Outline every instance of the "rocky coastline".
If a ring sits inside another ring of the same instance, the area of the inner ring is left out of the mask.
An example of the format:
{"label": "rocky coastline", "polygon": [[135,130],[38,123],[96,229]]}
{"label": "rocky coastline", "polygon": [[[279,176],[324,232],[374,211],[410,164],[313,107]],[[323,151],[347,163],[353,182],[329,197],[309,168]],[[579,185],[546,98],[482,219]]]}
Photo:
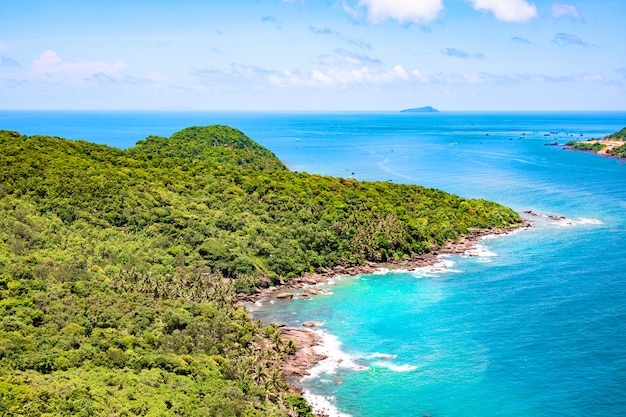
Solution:
{"label": "rocky coastline", "polygon": [[[352,266],[338,265],[332,268],[324,269],[318,272],[305,274],[284,284],[262,288],[251,294],[237,294],[237,301],[241,304],[270,298],[289,300],[294,298],[307,299],[325,291],[314,287],[318,284],[327,282],[338,276],[354,276],[368,274],[385,269],[410,270],[420,267],[431,266],[440,261],[439,256],[447,254],[459,254],[468,253],[480,240],[486,236],[507,234],[520,229],[532,227],[532,223],[527,220],[523,220],[522,224],[513,227],[496,229],[475,230],[462,237],[458,241],[450,242],[444,246],[423,254],[399,261],[395,260],[386,262],[368,262],[362,265]],[[327,357],[315,349],[322,344],[322,337],[312,329],[319,324],[314,322],[304,322],[301,328],[289,327],[282,324],[277,324],[284,338],[293,340],[298,348],[294,353],[286,357],[281,366],[283,372],[288,381],[297,389],[301,379],[308,374],[308,370]],[[296,295],[290,290],[305,289],[302,293]]]}

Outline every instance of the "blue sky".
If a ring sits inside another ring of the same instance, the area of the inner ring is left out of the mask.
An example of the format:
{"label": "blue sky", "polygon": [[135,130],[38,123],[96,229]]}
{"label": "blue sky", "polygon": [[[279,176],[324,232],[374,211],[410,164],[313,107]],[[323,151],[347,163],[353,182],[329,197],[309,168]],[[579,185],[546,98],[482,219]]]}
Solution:
{"label": "blue sky", "polygon": [[443,110],[626,110],[626,0],[547,1],[513,0],[241,0],[122,1],[27,0],[0,2],[0,109],[253,110],[393,110],[430,105]]}

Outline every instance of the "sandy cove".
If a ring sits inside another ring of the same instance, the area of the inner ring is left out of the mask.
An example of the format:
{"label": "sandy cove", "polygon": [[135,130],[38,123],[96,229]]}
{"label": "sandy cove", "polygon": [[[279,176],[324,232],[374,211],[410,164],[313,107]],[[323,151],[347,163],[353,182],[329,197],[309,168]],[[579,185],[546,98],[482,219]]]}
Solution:
{"label": "sandy cove", "polygon": [[591,140],[587,142],[592,144],[596,143],[599,143],[606,146],[604,148],[594,153],[607,156],[612,156],[609,152],[625,144],[626,142],[622,141],[610,140],[606,139],[602,139],[600,140]]}
{"label": "sandy cove", "polygon": [[[297,297],[303,300],[317,294],[318,290],[308,287],[327,282],[338,276],[353,276],[370,274],[383,269],[411,270],[421,267],[432,266],[440,261],[439,256],[447,254],[463,254],[469,251],[486,236],[507,234],[517,230],[531,227],[533,223],[524,219],[522,225],[508,228],[478,230],[474,231],[454,242],[450,242],[444,246],[433,251],[400,261],[378,262],[368,262],[362,265],[354,266],[348,266],[338,265],[331,269],[324,269],[315,273],[307,273],[284,284],[272,286],[258,290],[253,294],[237,294],[238,303],[258,301],[262,299],[273,298],[288,300],[294,298],[293,294],[287,290],[306,288],[305,292]],[[316,347],[322,344],[322,336],[307,328],[295,328],[278,324],[284,339],[292,339],[298,348],[296,352],[286,358],[281,367],[285,375],[291,384],[297,388],[299,380],[308,374],[308,370],[327,357],[316,352]],[[304,321],[303,326],[310,327],[315,327],[317,323]]]}

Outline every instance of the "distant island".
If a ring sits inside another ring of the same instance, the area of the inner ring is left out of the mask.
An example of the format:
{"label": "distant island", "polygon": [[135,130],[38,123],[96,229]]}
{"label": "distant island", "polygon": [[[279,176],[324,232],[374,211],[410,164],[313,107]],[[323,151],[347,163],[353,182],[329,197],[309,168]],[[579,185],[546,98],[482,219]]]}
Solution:
{"label": "distant island", "polygon": [[617,158],[626,159],[626,127],[613,134],[605,136],[603,139],[596,139],[596,138],[585,141],[571,141],[566,144],[566,149],[590,152],[606,156]]}
{"label": "distant island", "polygon": [[426,107],[412,108],[401,110],[402,113],[437,113],[440,111],[430,106],[424,106]]}

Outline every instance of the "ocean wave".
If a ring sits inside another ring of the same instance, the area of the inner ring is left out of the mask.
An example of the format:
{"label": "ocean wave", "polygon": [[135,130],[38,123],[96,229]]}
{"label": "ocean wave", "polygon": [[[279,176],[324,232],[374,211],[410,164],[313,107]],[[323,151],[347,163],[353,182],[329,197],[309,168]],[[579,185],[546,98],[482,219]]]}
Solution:
{"label": "ocean wave", "polygon": [[484,245],[477,243],[470,249],[464,252],[461,256],[470,257],[477,257],[479,262],[486,262],[484,263],[492,262],[492,258],[499,256],[494,252],[490,250]]}
{"label": "ocean wave", "polygon": [[377,361],[371,365],[377,368],[383,368],[388,369],[394,372],[410,372],[416,370],[418,366],[411,365],[409,364],[397,365],[387,361]]}
{"label": "ocean wave", "polygon": [[600,225],[605,224],[601,220],[590,218],[579,218],[575,219],[565,218],[560,218],[554,221],[556,224],[563,227],[570,227],[582,225]]}
{"label": "ocean wave", "polygon": [[303,395],[306,399],[309,404],[312,408],[314,413],[318,415],[322,415],[330,417],[351,417],[351,415],[345,413],[341,413],[337,408],[335,404],[335,397],[329,396],[317,395],[312,393],[308,390],[304,390]]}
{"label": "ocean wave", "polygon": [[326,374],[334,374],[338,368],[345,368],[357,371],[364,371],[369,369],[369,367],[356,362],[357,357],[354,357],[348,354],[341,349],[342,342],[337,337],[319,329],[312,330],[321,337],[322,343],[314,348],[316,353],[326,356],[326,359],[319,362],[313,368],[309,369],[309,374],[303,378],[308,379],[315,379]]}
{"label": "ocean wave", "polygon": [[577,223],[582,225],[587,224],[600,225],[604,224],[601,220],[590,218],[578,218],[577,221]]}
{"label": "ocean wave", "polygon": [[393,354],[388,354],[376,352],[366,357],[369,359],[396,359],[397,357],[397,355]]}
{"label": "ocean wave", "polygon": [[605,223],[600,220],[593,218],[588,218],[582,217],[574,219],[563,216],[548,215],[531,211],[529,210],[524,213],[545,221],[550,222],[562,227],[572,227],[582,225],[601,225]]}
{"label": "ocean wave", "polygon": [[451,268],[456,264],[454,262],[441,256],[439,258],[440,261],[430,266],[418,267],[410,271],[405,271],[417,278],[435,278],[441,274],[450,273],[460,273],[463,271]]}

